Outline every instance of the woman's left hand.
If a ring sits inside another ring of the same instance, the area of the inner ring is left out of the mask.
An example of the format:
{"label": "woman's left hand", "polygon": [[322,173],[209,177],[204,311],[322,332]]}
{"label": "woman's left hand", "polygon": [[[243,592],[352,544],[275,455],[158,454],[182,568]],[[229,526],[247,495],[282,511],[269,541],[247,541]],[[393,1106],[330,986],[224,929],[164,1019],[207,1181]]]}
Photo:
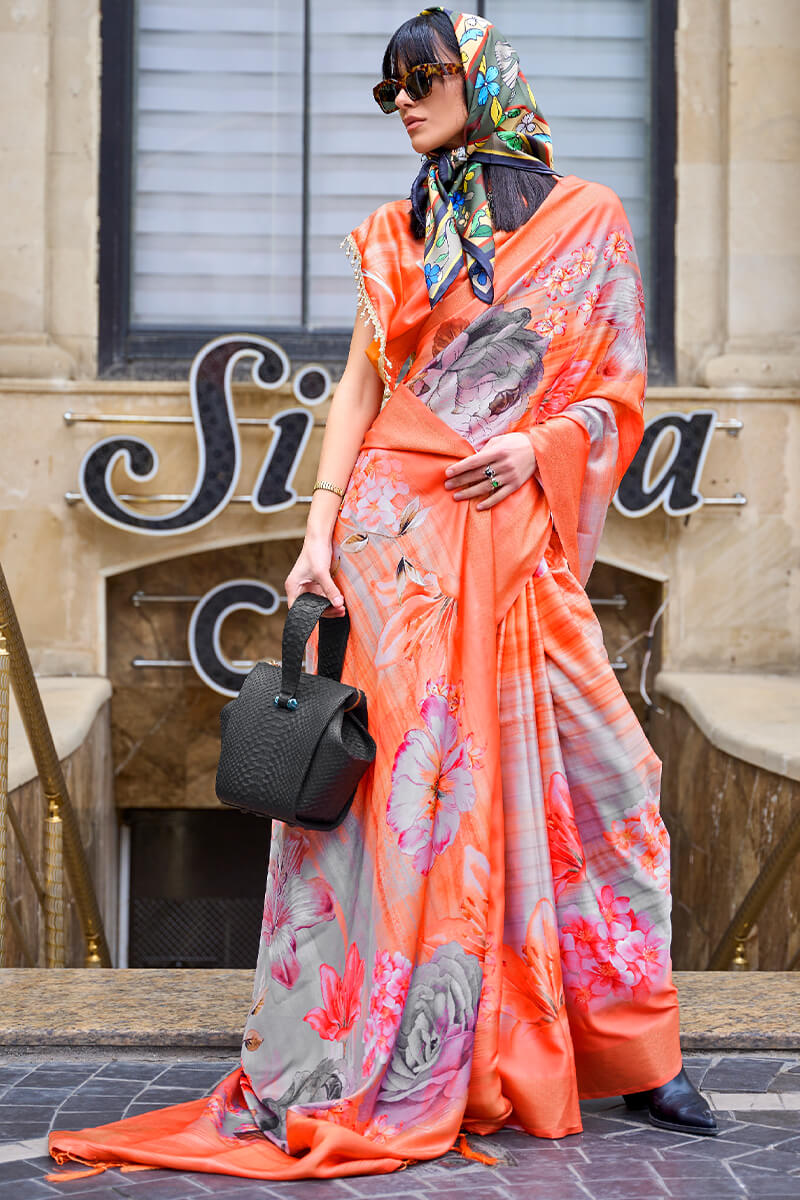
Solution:
{"label": "woman's left hand", "polygon": [[[536,459],[532,444],[524,433],[511,433],[496,436],[490,439],[480,451],[448,467],[445,472],[445,488],[452,491],[454,500],[479,499],[478,509],[490,508],[501,502],[529,480],[536,469]],[[492,489],[490,478],[485,473],[487,467],[491,467],[500,486]]]}

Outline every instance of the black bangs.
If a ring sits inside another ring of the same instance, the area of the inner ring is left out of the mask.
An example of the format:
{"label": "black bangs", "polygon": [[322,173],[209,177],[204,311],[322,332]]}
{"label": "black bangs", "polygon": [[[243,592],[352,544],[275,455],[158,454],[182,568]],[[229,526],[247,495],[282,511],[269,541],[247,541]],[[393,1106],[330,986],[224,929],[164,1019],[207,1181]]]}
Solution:
{"label": "black bangs", "polygon": [[[461,61],[460,49],[453,24],[445,12],[438,11],[412,17],[397,29],[386,48],[382,65],[383,77],[396,79],[422,63],[440,61],[443,53],[456,62]],[[483,165],[491,218],[494,229],[513,231],[528,221],[552,189],[556,181],[554,176],[526,171],[495,163]],[[423,185],[420,189],[412,188],[410,219],[410,232],[416,240],[425,238],[425,220],[428,203],[427,188]],[[463,96],[466,104],[466,83]]]}
{"label": "black bangs", "polygon": [[453,25],[448,16],[441,11],[412,17],[395,31],[385,51],[382,67],[383,78],[398,78],[407,71],[421,64],[439,61],[443,50],[447,51],[455,61],[460,61],[460,49]]}

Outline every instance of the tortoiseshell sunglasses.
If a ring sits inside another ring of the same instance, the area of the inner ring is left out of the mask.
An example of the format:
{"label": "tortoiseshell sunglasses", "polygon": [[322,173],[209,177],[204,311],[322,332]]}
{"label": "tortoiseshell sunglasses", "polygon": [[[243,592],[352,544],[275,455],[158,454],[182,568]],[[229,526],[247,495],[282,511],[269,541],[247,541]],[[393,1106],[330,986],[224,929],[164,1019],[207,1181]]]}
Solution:
{"label": "tortoiseshell sunglasses", "polygon": [[464,71],[461,65],[450,62],[444,63],[424,63],[417,66],[398,79],[388,78],[381,81],[374,87],[373,92],[376,101],[386,114],[396,111],[396,96],[404,89],[411,100],[416,101],[426,97],[431,93],[433,78],[460,74]]}

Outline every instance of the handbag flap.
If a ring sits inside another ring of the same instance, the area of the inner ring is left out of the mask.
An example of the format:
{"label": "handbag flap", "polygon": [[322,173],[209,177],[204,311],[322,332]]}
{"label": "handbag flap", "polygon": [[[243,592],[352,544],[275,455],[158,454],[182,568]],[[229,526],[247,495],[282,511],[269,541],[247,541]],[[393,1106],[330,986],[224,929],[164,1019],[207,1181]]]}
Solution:
{"label": "handbag flap", "polygon": [[217,787],[220,798],[229,802],[232,795],[262,807],[267,799],[277,813],[291,814],[319,741],[338,709],[354,707],[362,694],[358,689],[327,677],[301,672],[296,691],[297,707],[292,709],[274,704],[281,689],[281,667],[259,661],[247,676],[237,697],[225,706]]}

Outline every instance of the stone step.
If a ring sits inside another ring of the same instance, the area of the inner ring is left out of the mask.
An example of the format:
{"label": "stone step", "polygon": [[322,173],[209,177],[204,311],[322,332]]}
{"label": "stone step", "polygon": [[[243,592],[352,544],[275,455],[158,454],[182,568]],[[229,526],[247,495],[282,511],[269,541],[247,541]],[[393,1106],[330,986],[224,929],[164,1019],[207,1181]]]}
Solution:
{"label": "stone step", "polygon": [[[54,1054],[82,1048],[207,1053],[211,1048],[238,1052],[251,999],[253,972],[246,970],[55,969],[9,968],[0,971],[0,1052]],[[800,972],[676,972],[674,977],[681,1003],[681,1044],[685,1051],[800,1050]]]}

